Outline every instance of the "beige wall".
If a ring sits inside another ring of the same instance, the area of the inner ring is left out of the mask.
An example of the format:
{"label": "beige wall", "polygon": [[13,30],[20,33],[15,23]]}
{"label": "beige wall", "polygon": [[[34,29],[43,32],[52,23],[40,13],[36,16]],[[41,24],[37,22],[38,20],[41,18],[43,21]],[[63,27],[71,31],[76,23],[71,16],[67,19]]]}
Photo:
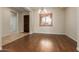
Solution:
{"label": "beige wall", "polygon": [[6,8],[2,8],[2,19],[3,17],[2,22],[2,35],[3,37],[9,35],[10,33],[10,18],[11,16],[10,9]]}
{"label": "beige wall", "polygon": [[11,34],[10,27],[11,14],[11,11],[15,12],[17,15],[17,21],[16,19],[17,23],[17,32],[23,32],[23,17],[22,13],[12,10],[8,8],[2,8],[3,12],[2,10],[2,18],[3,16],[2,25],[2,35],[3,37]]}
{"label": "beige wall", "polygon": [[2,32],[1,29],[2,31],[2,25],[1,27],[2,23],[2,14],[1,16],[2,12],[2,8],[0,8],[0,51],[2,48],[2,39],[1,38],[2,34],[1,36]]}
{"label": "beige wall", "polygon": [[77,49],[79,52],[79,8],[75,7],[71,8],[66,8],[65,13],[65,17],[66,15],[65,20],[66,24],[65,25],[65,30],[66,28],[65,32],[66,30],[66,35],[67,35],[73,39],[77,42]]}
{"label": "beige wall", "polygon": [[77,49],[79,52],[79,8],[77,8]]}
{"label": "beige wall", "polygon": [[45,8],[49,11],[51,11],[53,15],[52,14],[53,20],[52,18],[53,22],[53,26],[49,27],[40,27],[39,25],[40,21],[39,23],[40,19],[39,21],[39,15],[38,11],[39,9],[34,10],[34,13],[33,18],[34,16],[33,21],[34,25],[33,28],[34,26],[33,33],[40,33],[53,34],[64,34],[64,9],[60,8]]}
{"label": "beige wall", "polygon": [[[1,13],[2,19],[2,37],[8,36],[9,35],[13,33],[10,31],[10,26],[11,14],[12,16],[11,12],[15,12],[17,15],[17,21],[16,19],[17,23],[17,32],[15,33],[23,32],[24,29],[22,28],[24,27],[23,20],[23,14],[24,13],[20,12],[7,8],[2,8],[2,15]],[[3,40],[5,45],[5,43],[8,43],[8,39],[6,42],[3,38],[2,42]],[[11,42],[15,40],[16,39],[13,40],[12,38]],[[9,40],[10,40],[10,39],[9,38]],[[3,45],[3,44],[2,43],[2,45]]]}
{"label": "beige wall", "polygon": [[24,32],[24,19],[23,21],[24,14],[21,12],[19,12],[18,15],[18,32]]}
{"label": "beige wall", "polygon": [[34,11],[32,11],[29,13],[30,17],[30,34],[34,33],[34,23],[35,25],[34,21],[35,23],[34,18]]}
{"label": "beige wall", "polygon": [[75,7],[69,7],[71,8],[66,8],[65,11],[65,34],[76,41],[77,39],[77,26],[76,28],[77,24],[76,22],[77,18],[77,12]]}

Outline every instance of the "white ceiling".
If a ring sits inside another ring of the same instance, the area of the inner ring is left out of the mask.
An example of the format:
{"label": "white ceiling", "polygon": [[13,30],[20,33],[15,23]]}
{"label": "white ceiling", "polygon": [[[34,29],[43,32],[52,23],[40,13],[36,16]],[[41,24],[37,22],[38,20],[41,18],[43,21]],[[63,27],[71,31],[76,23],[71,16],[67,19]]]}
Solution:
{"label": "white ceiling", "polygon": [[27,8],[23,7],[8,7],[10,8],[17,11],[22,12],[29,12],[29,10]]}
{"label": "white ceiling", "polygon": [[60,8],[65,9],[65,7],[29,7],[33,10],[34,10],[42,8],[50,8],[48,9],[52,8],[50,9],[55,8]]}
{"label": "white ceiling", "polygon": [[42,8],[50,8],[48,9],[52,8],[50,9],[55,8],[60,8],[65,9],[65,7],[8,7],[10,8],[17,11],[21,12],[25,12],[29,13],[30,11],[35,10]]}

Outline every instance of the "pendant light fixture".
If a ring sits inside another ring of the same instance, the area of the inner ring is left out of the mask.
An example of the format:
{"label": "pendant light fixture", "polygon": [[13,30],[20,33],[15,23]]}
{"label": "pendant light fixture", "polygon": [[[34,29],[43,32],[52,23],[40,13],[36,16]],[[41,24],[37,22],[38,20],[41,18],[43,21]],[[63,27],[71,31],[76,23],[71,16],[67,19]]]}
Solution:
{"label": "pendant light fixture", "polygon": [[41,8],[40,10],[39,8],[39,13],[42,14],[47,14],[48,13],[46,9],[45,8]]}

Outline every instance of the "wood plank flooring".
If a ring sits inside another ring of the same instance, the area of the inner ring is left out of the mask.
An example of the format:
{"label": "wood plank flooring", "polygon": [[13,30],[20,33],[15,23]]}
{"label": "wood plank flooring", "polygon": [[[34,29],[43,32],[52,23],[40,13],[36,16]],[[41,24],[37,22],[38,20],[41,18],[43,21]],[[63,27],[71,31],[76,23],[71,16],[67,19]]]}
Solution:
{"label": "wood plank flooring", "polygon": [[3,49],[11,52],[76,52],[76,45],[77,43],[75,41],[64,35],[59,35],[45,34],[30,34],[32,35],[28,35],[11,43],[3,46]]}
{"label": "wood plank flooring", "polygon": [[26,36],[30,33],[26,33],[22,32],[20,33],[11,33],[10,35],[3,37],[2,38],[2,45],[5,45],[14,41],[21,38],[22,37]]}

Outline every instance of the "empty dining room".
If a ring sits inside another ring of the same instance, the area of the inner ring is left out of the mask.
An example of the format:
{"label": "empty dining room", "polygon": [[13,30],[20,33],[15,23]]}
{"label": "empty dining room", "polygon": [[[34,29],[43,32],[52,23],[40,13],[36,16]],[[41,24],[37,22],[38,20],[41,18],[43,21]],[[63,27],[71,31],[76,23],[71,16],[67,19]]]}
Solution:
{"label": "empty dining room", "polygon": [[79,20],[79,8],[77,7],[0,7],[0,25],[1,23],[0,28],[0,51],[5,52],[3,51],[10,52],[75,52],[79,51],[79,23],[77,22],[79,22],[78,18]]}

